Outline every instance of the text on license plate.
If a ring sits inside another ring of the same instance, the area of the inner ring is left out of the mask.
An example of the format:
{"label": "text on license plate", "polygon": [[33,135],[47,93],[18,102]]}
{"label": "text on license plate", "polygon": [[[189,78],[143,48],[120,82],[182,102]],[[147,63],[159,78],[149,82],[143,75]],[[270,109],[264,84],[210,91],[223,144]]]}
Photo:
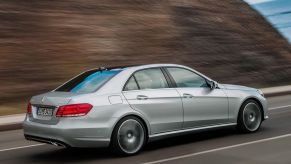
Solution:
{"label": "text on license plate", "polygon": [[37,115],[42,116],[52,116],[53,114],[53,109],[47,108],[45,108],[39,107],[37,111]]}

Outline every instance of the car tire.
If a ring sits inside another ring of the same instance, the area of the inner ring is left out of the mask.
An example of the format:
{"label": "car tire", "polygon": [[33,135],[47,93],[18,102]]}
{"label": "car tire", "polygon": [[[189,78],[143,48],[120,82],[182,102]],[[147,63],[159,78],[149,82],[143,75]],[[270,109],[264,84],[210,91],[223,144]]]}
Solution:
{"label": "car tire", "polygon": [[256,101],[252,100],[246,100],[242,105],[239,112],[238,117],[237,124],[237,128],[240,132],[245,133],[250,133],[255,132],[260,128],[263,118],[262,110],[260,106]]}
{"label": "car tire", "polygon": [[115,154],[123,156],[129,156],[134,155],[140,152],[144,146],[147,140],[147,132],[144,123],[138,118],[133,116],[129,116],[122,119],[118,122],[113,131],[111,139],[111,143],[110,145],[111,149]]}

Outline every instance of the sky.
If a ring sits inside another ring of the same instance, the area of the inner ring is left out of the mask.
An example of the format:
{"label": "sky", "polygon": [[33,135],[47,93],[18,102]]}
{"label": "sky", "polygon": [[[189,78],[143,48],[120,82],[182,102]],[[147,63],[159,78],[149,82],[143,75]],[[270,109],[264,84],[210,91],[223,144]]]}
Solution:
{"label": "sky", "polygon": [[260,3],[264,2],[273,1],[271,0],[245,0],[247,3],[252,4]]}
{"label": "sky", "polygon": [[271,25],[279,31],[282,35],[284,37],[291,43],[291,0],[244,0],[248,3],[256,10],[260,13],[269,21]]}

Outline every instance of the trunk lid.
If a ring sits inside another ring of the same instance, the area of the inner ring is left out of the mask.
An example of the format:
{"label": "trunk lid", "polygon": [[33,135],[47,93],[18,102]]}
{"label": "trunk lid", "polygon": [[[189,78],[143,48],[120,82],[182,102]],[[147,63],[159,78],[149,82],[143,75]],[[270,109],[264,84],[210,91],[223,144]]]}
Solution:
{"label": "trunk lid", "polygon": [[75,96],[79,94],[68,92],[49,92],[47,93],[42,94],[32,97],[31,102],[31,104],[42,105],[56,106],[60,106],[68,104],[74,95]]}
{"label": "trunk lid", "polygon": [[32,113],[29,117],[30,121],[45,124],[49,124],[53,125],[58,123],[59,119],[56,115],[57,110],[59,106],[67,105],[71,100],[73,97],[79,95],[79,94],[68,92],[57,92],[53,91],[55,92],[50,92],[38,95],[33,97],[30,101],[32,105]]}

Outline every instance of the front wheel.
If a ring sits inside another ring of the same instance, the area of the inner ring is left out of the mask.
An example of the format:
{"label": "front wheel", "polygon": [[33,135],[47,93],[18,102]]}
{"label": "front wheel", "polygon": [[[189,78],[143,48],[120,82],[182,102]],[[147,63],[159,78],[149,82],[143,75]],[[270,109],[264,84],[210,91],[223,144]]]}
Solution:
{"label": "front wheel", "polygon": [[252,100],[246,100],[248,101],[244,102],[240,109],[238,117],[238,123],[237,127],[239,131],[246,133],[249,133],[257,131],[259,129],[262,122],[262,111],[259,105],[256,101]]}
{"label": "front wheel", "polygon": [[113,132],[112,137],[111,149],[116,153],[119,155],[122,155],[127,156],[136,154],[141,151],[141,150],[145,144],[146,140],[146,134],[145,127],[141,120],[135,117],[130,116],[130,117],[123,118],[123,119],[119,121],[115,128]]}

